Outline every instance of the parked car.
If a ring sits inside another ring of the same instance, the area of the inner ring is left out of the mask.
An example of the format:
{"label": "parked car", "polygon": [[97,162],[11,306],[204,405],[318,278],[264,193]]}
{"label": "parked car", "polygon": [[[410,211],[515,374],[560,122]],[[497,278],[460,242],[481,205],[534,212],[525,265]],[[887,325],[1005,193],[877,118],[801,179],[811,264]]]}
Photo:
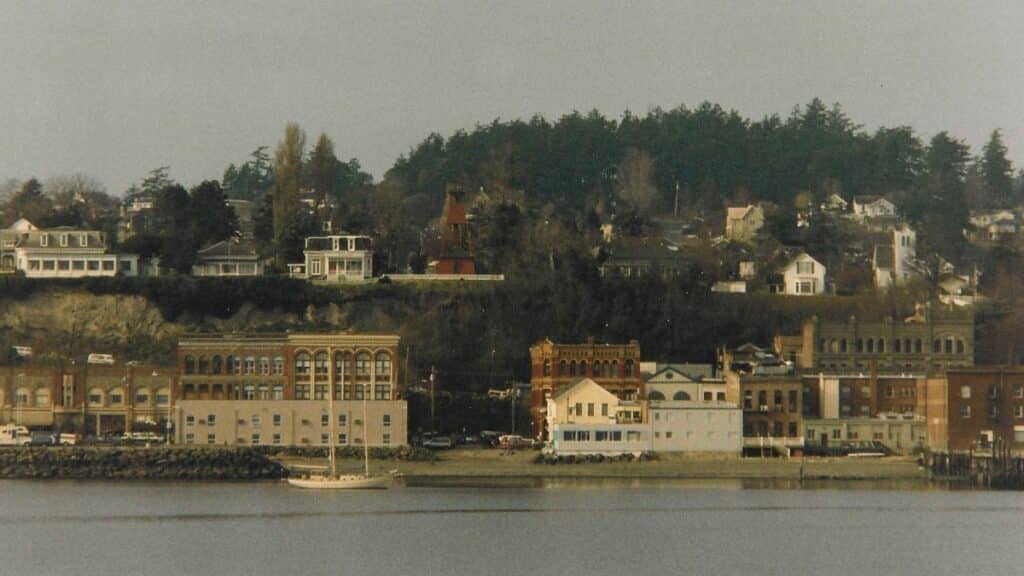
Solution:
{"label": "parked car", "polygon": [[109,354],[90,353],[87,358],[87,364],[95,364],[110,365],[114,364],[114,359],[113,355]]}
{"label": "parked car", "polygon": [[531,447],[531,441],[519,435],[504,435],[499,438],[499,444],[504,448],[510,448],[514,449],[523,448]]}
{"label": "parked car", "polygon": [[27,428],[23,426],[12,424],[8,424],[0,427],[0,445],[13,446],[22,446],[29,445],[32,440],[31,435]]}
{"label": "parked car", "polygon": [[78,438],[76,434],[72,433],[60,433],[57,438],[59,445],[76,445],[78,442]]}
{"label": "parked car", "polygon": [[52,433],[44,431],[31,432],[29,446],[53,446],[55,443],[54,437]]}
{"label": "parked car", "polygon": [[451,438],[445,437],[434,437],[424,443],[424,447],[432,449],[448,449],[452,448],[453,444]]}
{"label": "parked car", "polygon": [[125,432],[121,438],[123,441],[130,442],[162,442],[166,439],[162,435],[154,432]]}

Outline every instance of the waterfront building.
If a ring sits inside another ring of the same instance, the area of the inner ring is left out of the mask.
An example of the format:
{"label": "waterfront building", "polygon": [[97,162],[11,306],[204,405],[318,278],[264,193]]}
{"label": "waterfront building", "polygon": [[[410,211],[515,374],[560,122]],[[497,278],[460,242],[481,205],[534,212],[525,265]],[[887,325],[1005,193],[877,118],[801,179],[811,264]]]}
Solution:
{"label": "waterfront building", "polygon": [[164,432],[171,412],[178,374],[173,367],[144,364],[128,363],[109,365],[74,364],[62,367],[15,364],[0,368],[0,423],[17,423],[32,427],[42,427],[100,436],[113,432],[129,432],[135,429]]}
{"label": "waterfront building", "polygon": [[930,379],[927,384],[927,410],[929,441],[933,450],[965,451],[970,450],[990,450],[994,444],[1015,450],[1024,450],[1024,366],[979,366],[970,368],[958,368],[947,370],[945,378]]}
{"label": "waterfront building", "polygon": [[827,447],[849,445],[865,445],[869,442],[883,444],[897,454],[912,454],[928,447],[927,428],[926,420],[923,416],[890,414],[876,417],[832,418],[811,418],[804,421],[804,435],[807,446]]}
{"label": "waterfront building", "polygon": [[546,401],[546,438],[549,450],[556,454],[599,454],[610,455],[651,451],[721,452],[738,454],[742,448],[741,413],[736,407],[727,404],[683,401],[623,401],[590,378],[580,378],[549,396]]}
{"label": "waterfront building", "polygon": [[548,339],[539,342],[530,348],[531,364],[531,409],[534,425],[534,437],[541,438],[544,434],[546,400],[554,393],[584,377],[591,379],[622,401],[637,401],[643,397],[643,382],[640,371],[640,347],[637,339],[625,344],[599,344],[591,338],[585,344],[557,344]]}
{"label": "waterfront building", "polygon": [[[328,394],[333,390],[336,413],[346,415],[345,444],[368,442],[371,446],[400,445],[406,444],[406,402],[399,399],[397,368],[399,336],[390,334],[326,333],[320,334],[224,334],[192,335],[181,338],[178,347],[181,393],[177,409],[176,441],[180,443],[314,445],[328,444],[327,429],[320,430],[320,423],[327,412]],[[368,422],[362,422],[361,412],[364,395],[368,403]]]}

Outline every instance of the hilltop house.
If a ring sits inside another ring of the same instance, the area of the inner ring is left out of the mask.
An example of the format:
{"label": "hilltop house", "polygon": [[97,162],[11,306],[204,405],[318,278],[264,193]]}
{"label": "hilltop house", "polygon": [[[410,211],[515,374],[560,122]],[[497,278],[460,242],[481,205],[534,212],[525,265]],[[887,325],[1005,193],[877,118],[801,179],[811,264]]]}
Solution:
{"label": "hilltop house", "polygon": [[199,251],[191,272],[193,276],[214,276],[225,277],[248,276],[261,276],[264,272],[264,267],[258,256],[255,246],[248,242],[239,242],[232,239],[218,242]]}
{"label": "hilltop house", "polygon": [[849,203],[837,193],[832,193],[821,205],[821,211],[838,212],[844,212],[849,208]]}
{"label": "hilltop house", "polygon": [[855,218],[862,220],[873,218],[891,218],[896,216],[896,207],[892,202],[882,197],[876,196],[859,195],[854,197],[853,202],[853,213]]}
{"label": "hilltop house", "polygon": [[916,232],[906,224],[895,226],[892,232],[893,244],[880,244],[875,246],[872,261],[872,267],[874,275],[874,282],[877,289],[884,289],[894,285],[898,286],[907,282],[913,276],[916,257]]}
{"label": "hilltop house", "polygon": [[331,235],[305,238],[304,263],[288,264],[291,277],[313,280],[321,280],[334,283],[358,281],[363,281],[373,277],[372,259],[373,255],[371,238],[367,236],[353,235]]}
{"label": "hilltop house", "polygon": [[7,271],[20,271],[30,278],[76,278],[94,276],[113,276],[119,274],[133,276],[139,275],[139,256],[132,254],[113,254],[107,252],[106,236],[103,232],[62,227],[41,230],[25,219],[21,219],[0,234],[0,262]]}
{"label": "hilltop house", "polygon": [[779,270],[781,277],[781,284],[774,287],[774,292],[795,295],[817,295],[825,292],[826,267],[805,252],[801,252],[794,257],[790,259],[784,267]]}
{"label": "hilltop house", "polygon": [[748,205],[743,207],[731,207],[727,208],[725,228],[725,239],[741,242],[751,242],[764,224],[765,216],[761,205]]}
{"label": "hilltop house", "polygon": [[605,277],[640,277],[655,269],[664,278],[670,278],[679,274],[684,263],[677,246],[662,238],[654,237],[644,237],[642,238],[620,238],[613,241],[609,247],[607,256],[600,266],[601,275]]}

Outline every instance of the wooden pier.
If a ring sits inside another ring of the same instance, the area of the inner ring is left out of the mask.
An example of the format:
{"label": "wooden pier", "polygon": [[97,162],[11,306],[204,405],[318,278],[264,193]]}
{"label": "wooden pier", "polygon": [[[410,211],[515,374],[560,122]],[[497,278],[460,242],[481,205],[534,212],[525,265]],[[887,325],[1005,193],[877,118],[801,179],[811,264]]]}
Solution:
{"label": "wooden pier", "polygon": [[1006,489],[1024,489],[1024,455],[1014,453],[1006,446],[997,442],[979,449],[965,452],[933,452],[926,455],[926,463],[933,479],[940,480],[956,480],[969,481],[973,486]]}

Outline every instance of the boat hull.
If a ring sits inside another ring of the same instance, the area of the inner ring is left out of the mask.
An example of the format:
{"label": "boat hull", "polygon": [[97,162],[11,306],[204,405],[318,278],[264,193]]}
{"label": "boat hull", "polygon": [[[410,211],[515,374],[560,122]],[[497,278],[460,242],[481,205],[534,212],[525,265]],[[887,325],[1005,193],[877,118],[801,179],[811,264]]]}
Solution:
{"label": "boat hull", "polygon": [[288,478],[288,483],[292,486],[307,489],[326,489],[330,490],[351,489],[385,489],[390,487],[392,478],[385,476],[375,476],[351,475],[334,478],[326,477]]}

